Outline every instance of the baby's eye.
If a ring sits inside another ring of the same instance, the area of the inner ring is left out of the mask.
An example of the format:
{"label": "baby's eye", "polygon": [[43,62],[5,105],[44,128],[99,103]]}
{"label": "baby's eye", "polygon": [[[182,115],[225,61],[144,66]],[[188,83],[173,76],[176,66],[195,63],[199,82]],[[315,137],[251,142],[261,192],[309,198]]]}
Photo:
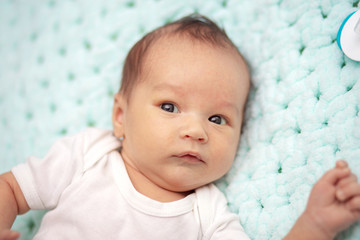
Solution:
{"label": "baby's eye", "polygon": [[212,116],[208,119],[209,121],[214,123],[216,124],[223,125],[227,123],[226,119],[218,115],[213,115],[215,116]]}
{"label": "baby's eye", "polygon": [[178,109],[174,104],[170,103],[164,103],[160,105],[161,109],[168,112],[174,113],[178,113],[179,111]]}

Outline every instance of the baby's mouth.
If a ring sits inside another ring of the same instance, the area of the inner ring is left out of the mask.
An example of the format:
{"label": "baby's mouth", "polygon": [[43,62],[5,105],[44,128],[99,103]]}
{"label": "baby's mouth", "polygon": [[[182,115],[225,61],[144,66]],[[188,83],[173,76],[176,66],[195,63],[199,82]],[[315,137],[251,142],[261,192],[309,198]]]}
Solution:
{"label": "baby's mouth", "polygon": [[199,155],[201,154],[190,152],[186,152],[176,155],[176,157],[186,162],[193,163],[204,163],[204,161],[203,161],[201,156]]}

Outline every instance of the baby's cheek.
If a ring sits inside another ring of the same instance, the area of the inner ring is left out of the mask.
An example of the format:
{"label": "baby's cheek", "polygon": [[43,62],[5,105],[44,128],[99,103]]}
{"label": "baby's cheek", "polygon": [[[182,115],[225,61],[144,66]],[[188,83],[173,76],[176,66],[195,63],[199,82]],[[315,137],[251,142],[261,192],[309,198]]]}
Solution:
{"label": "baby's cheek", "polygon": [[236,148],[232,146],[232,147],[227,145],[223,143],[224,144],[219,144],[217,150],[215,150],[213,158],[215,162],[216,167],[220,175],[223,175],[228,172],[232,165],[235,157],[236,152]]}

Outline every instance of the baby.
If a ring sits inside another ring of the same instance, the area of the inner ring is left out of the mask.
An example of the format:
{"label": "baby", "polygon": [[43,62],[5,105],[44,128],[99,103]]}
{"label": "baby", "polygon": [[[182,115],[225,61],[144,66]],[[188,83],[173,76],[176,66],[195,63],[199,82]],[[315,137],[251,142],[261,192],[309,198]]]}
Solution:
{"label": "baby", "polygon": [[[17,166],[0,177],[0,239],[17,239],[19,234],[10,230],[16,215],[25,213],[31,209],[47,209],[39,230],[34,239],[228,239],[249,239],[240,224],[237,216],[229,211],[224,195],[211,183],[226,174],[232,165],[238,146],[250,82],[250,74],[245,60],[223,30],[207,18],[197,15],[191,15],[150,32],[130,50],[124,65],[121,90],[114,97],[113,116],[113,131],[88,129],[72,137],[68,137],[58,140],[43,159],[29,158],[27,162]],[[338,161],[334,169],[328,171],[315,185],[306,208],[285,239],[330,239],[356,221],[360,215],[360,187],[355,176],[349,169],[345,161]]]}

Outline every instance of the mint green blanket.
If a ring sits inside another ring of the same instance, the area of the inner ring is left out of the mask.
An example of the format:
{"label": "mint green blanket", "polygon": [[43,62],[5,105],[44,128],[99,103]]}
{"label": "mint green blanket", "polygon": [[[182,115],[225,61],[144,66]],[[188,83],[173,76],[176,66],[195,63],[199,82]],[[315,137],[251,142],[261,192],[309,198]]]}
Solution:
{"label": "mint green blanket", "polygon": [[[345,0],[232,0],[163,1],[157,0],[129,1],[109,0],[104,1],[88,0],[41,1],[33,0],[0,0],[0,149],[1,156],[0,171],[7,171],[16,164],[24,161],[28,155],[43,156],[54,140],[62,136],[75,133],[89,126],[111,128],[112,95],[118,90],[122,64],[129,49],[143,34],[165,23],[197,11],[211,18],[224,28],[251,64],[253,84],[241,143],[233,169],[218,184],[228,197],[231,209],[239,214],[239,219],[252,239],[282,239],[304,208],[311,188],[318,178],[340,158],[347,160],[355,173],[360,176],[360,64],[345,57],[336,44],[337,31],[345,17],[358,8],[359,1]],[[17,219],[14,228],[24,233],[22,239],[30,239],[40,222],[42,212],[31,212]],[[360,226],[356,224],[341,235],[340,239],[360,239]]]}

